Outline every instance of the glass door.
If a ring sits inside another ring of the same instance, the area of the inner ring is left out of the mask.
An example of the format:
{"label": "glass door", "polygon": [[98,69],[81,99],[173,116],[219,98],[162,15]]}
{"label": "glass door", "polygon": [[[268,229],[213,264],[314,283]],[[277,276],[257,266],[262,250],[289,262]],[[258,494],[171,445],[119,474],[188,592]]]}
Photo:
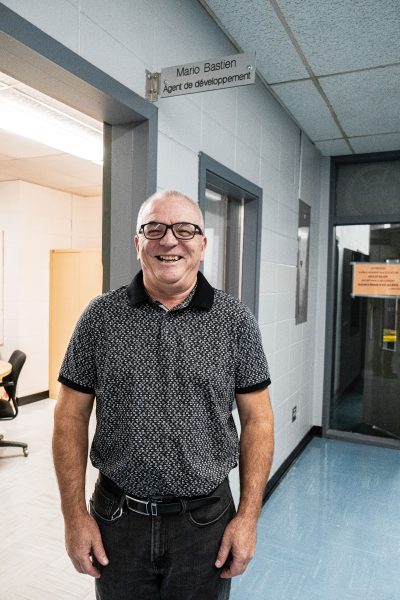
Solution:
{"label": "glass door", "polygon": [[330,429],[340,430],[400,440],[400,311],[399,300],[400,272],[400,224],[375,225],[336,226],[336,257],[335,330],[331,390]]}

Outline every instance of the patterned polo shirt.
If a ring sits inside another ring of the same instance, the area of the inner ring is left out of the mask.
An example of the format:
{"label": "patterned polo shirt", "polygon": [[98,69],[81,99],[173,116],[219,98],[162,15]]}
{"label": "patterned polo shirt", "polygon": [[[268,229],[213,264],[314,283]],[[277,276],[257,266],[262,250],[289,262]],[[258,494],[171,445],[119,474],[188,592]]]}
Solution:
{"label": "patterned polo shirt", "polygon": [[212,288],[200,271],[196,286],[183,303],[169,310],[149,298],[143,286],[143,275],[141,271],[129,285],[103,294],[92,300],[79,319],[69,344],[59,375],[59,382],[78,391],[95,394],[97,424],[90,454],[92,464],[130,495],[144,497],[154,495],[195,496],[209,493],[219,485],[239,461],[239,439],[232,415],[235,392],[244,393],[264,389],[270,384],[269,372],[256,319],[245,305],[225,292]]}

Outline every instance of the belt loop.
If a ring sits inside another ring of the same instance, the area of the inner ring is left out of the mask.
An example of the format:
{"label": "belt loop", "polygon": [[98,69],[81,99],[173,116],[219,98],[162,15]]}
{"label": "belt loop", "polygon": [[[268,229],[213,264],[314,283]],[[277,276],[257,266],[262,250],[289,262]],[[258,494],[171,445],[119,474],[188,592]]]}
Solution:
{"label": "belt loop", "polygon": [[180,497],[181,509],[181,514],[185,513],[187,509],[187,501],[185,499],[181,498]]}

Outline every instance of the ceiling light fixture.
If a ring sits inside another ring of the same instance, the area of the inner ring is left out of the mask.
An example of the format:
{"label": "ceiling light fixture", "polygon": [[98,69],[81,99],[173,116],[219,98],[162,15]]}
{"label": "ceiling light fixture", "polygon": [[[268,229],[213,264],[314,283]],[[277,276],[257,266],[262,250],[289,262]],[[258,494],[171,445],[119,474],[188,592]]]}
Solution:
{"label": "ceiling light fixture", "polygon": [[11,86],[5,86],[0,89],[0,129],[16,134],[69,154],[94,162],[102,164],[103,156],[103,140],[102,131],[80,121],[76,118],[19,91]]}

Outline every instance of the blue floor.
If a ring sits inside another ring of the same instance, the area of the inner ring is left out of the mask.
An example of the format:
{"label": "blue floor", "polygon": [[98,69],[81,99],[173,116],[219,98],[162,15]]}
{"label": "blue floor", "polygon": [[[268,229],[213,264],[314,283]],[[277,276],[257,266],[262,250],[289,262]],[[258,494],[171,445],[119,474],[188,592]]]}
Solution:
{"label": "blue floor", "polygon": [[231,600],[400,600],[400,451],[319,438],[314,438],[294,464],[263,508],[258,527],[258,538],[256,555],[243,575],[233,579]]}

